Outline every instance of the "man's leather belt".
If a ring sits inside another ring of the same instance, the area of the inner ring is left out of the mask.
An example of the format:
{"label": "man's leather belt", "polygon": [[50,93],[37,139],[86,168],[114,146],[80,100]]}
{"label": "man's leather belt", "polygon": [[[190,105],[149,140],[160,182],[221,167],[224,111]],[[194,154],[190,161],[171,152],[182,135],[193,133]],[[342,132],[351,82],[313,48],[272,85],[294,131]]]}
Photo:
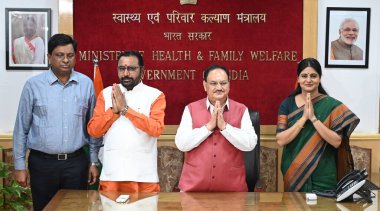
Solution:
{"label": "man's leather belt", "polygon": [[68,159],[76,157],[84,153],[83,149],[81,148],[71,153],[66,153],[54,154],[50,154],[39,151],[38,150],[30,149],[30,154],[36,156],[47,159],[60,160],[68,160]]}

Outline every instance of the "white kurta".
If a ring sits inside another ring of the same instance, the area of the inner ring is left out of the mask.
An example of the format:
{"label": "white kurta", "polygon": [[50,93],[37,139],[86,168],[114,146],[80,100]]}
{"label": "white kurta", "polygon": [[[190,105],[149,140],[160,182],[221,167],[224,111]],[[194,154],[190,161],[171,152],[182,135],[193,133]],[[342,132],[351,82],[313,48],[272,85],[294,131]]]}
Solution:
{"label": "white kurta", "polygon": [[[104,148],[103,167],[100,180],[105,181],[125,181],[148,182],[158,182],[159,180],[157,172],[157,138],[151,136],[145,132],[135,127],[131,121],[126,116],[120,116],[112,125],[104,136]],[[162,92],[156,89],[140,83],[132,91],[128,91],[121,85],[119,85],[126,97],[128,106],[134,110],[147,116],[150,115],[151,106]],[[105,110],[109,109],[112,105],[111,97],[112,87],[109,87],[103,90],[103,94],[105,101]]]}

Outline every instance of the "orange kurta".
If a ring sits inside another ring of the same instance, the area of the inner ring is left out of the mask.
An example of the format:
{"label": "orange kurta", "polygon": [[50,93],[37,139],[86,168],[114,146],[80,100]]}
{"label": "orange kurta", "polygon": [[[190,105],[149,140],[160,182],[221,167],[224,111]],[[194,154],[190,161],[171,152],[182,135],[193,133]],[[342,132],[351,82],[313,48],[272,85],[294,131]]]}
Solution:
{"label": "orange kurta", "polygon": [[[99,94],[93,116],[88,125],[88,131],[91,136],[104,138],[104,167],[102,171],[100,186],[100,190],[111,190],[129,192],[155,192],[159,191],[158,177],[156,172],[157,160],[156,162],[157,153],[156,138],[162,133],[164,126],[164,119],[166,103],[164,94],[153,88],[147,86],[141,83],[135,87],[132,91],[126,91],[126,100],[129,108],[124,117],[113,113],[107,100],[110,96],[110,89],[106,88]],[[149,96],[140,96],[144,94]]]}

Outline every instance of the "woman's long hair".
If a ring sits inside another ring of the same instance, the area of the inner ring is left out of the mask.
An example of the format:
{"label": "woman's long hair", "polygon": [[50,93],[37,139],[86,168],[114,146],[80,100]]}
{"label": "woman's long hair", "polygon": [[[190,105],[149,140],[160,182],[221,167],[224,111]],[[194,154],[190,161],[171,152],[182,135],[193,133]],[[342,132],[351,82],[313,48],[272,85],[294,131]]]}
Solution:
{"label": "woman's long hair", "polygon": [[[322,72],[320,63],[316,59],[312,58],[307,58],[298,63],[297,72],[297,76],[298,78],[300,74],[305,68],[309,67],[312,67],[319,75],[320,79],[322,76]],[[301,93],[302,91],[302,90],[299,83],[298,82],[296,89],[288,96],[295,96]],[[324,88],[323,89],[322,85],[320,81],[318,88],[318,92],[322,94],[328,95]]]}

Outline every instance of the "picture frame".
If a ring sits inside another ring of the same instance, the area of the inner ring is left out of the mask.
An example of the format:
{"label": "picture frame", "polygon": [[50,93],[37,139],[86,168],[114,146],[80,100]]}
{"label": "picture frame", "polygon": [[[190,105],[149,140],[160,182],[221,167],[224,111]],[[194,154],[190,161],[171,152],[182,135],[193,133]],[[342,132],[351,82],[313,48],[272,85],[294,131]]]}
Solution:
{"label": "picture frame", "polygon": [[333,7],[327,7],[326,22],[325,60],[325,68],[368,68],[370,28],[370,8],[355,8]]}
{"label": "picture frame", "polygon": [[5,8],[5,12],[6,54],[6,70],[45,70],[49,69],[48,57],[47,56],[48,41],[51,35],[51,9],[47,8]]}

